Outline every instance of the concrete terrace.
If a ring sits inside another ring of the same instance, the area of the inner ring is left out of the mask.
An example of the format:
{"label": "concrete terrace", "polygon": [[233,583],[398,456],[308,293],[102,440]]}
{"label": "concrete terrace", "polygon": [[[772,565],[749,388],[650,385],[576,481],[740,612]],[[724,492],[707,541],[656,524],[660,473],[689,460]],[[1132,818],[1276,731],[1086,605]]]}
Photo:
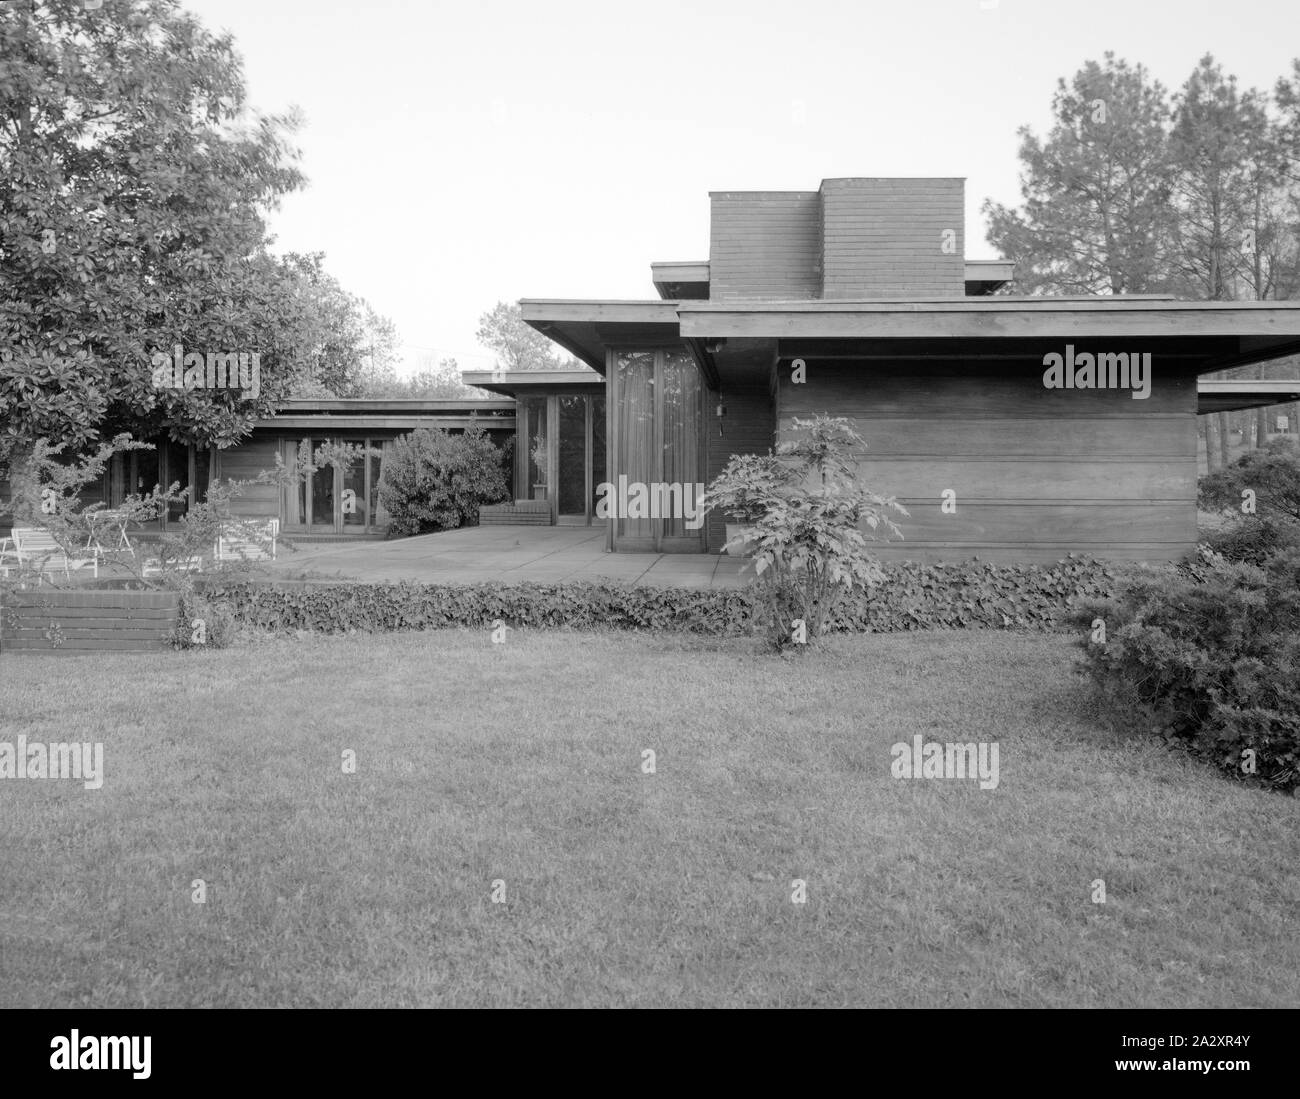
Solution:
{"label": "concrete terrace", "polygon": [[607,553],[604,527],[563,527],[491,526],[468,528],[408,538],[351,544],[303,544],[295,552],[282,543],[277,562],[269,567],[277,572],[297,573],[303,570],[332,577],[374,582],[407,580],[433,584],[470,583],[489,581],[553,583],[564,581],[619,582],[628,584],[701,588],[741,587],[752,577],[752,569],[741,574],[743,559],[717,554]]}

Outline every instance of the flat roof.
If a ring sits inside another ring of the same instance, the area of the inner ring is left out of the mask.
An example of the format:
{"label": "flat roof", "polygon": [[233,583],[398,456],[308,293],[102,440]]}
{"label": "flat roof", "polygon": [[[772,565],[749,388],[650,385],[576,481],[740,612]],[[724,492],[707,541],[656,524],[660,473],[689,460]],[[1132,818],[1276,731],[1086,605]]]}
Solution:
{"label": "flat roof", "polygon": [[[604,376],[594,371],[462,371],[462,378],[465,384],[512,396],[521,391],[537,390],[553,388],[576,388],[587,387],[604,388]],[[504,402],[514,409],[513,400]]]}
{"label": "flat roof", "polygon": [[1186,302],[1162,297],[1028,298],[986,297],[920,301],[680,302],[677,307],[683,337],[708,338],[745,337],[827,339],[882,338],[900,339],[1069,338],[1177,337],[1201,336],[1258,337],[1285,343],[1300,340],[1300,302]]}
{"label": "flat roof", "polygon": [[489,398],[394,399],[380,398],[296,398],[282,401],[278,411],[301,413],[316,411],[346,414],[362,414],[372,412],[385,412],[410,413],[448,411],[484,411],[498,409],[513,409],[512,402]]}
{"label": "flat roof", "polygon": [[1282,380],[1266,379],[1262,380],[1248,379],[1214,380],[1200,379],[1197,385],[1199,414],[1234,411],[1300,401],[1300,377]]}

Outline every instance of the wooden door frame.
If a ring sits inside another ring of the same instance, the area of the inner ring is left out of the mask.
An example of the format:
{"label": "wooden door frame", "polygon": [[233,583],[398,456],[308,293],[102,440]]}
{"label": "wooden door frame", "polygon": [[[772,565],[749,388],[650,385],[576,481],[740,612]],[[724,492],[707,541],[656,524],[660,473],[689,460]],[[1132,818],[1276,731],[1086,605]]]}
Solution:
{"label": "wooden door frame", "polygon": [[[606,480],[616,486],[623,471],[618,466],[622,440],[617,426],[619,418],[613,413],[623,400],[618,377],[617,358],[620,353],[649,352],[654,353],[654,375],[653,480],[663,484],[664,389],[663,380],[666,353],[673,351],[685,353],[697,375],[696,397],[701,430],[697,431],[695,441],[698,468],[705,469],[704,434],[706,430],[704,394],[707,383],[681,341],[665,341],[660,343],[645,343],[606,349],[607,400],[606,404],[607,434]],[[705,553],[707,521],[691,535],[666,535],[663,529],[664,519],[650,520],[659,524],[651,538],[620,538],[617,534],[618,517],[610,516],[607,548],[614,552]]]}

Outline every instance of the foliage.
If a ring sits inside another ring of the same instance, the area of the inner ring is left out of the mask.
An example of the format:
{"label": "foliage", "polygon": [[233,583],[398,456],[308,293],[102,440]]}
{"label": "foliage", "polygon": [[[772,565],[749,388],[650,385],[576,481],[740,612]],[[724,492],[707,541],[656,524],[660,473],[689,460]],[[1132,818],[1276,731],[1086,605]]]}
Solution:
{"label": "foliage", "polygon": [[455,436],[441,429],[422,428],[395,440],[384,459],[379,489],[380,498],[390,517],[389,533],[407,535],[477,524],[480,505],[502,501],[509,495],[500,451],[480,426],[475,425]]}
{"label": "foliage", "polygon": [[1021,207],[1012,209],[988,199],[983,208],[990,225],[988,241],[1017,265],[1012,293],[1110,293],[1167,292],[1191,299],[1290,298],[1300,289],[1300,226],[1295,215],[1300,193],[1300,62],[1289,79],[1279,79],[1271,97],[1257,89],[1238,90],[1235,78],[1222,72],[1211,55],[1203,58],[1173,97],[1143,68],[1106,53],[1102,64],[1090,60],[1068,82],[1060,80],[1052,102],[1053,126],[1043,140],[1021,127]]}
{"label": "foliage", "polygon": [[499,301],[494,308],[480,315],[476,337],[479,343],[495,352],[500,369],[515,371],[582,370],[588,368],[570,357],[557,354],[553,342],[523,321],[521,306]]}
{"label": "foliage", "polygon": [[[1251,776],[1276,787],[1292,788],[1300,784],[1300,550],[1294,549],[1268,557],[1263,568],[1232,562],[1205,548],[1179,572],[1143,578],[1125,585],[1115,598],[1080,606],[1073,621],[1086,632],[1080,641],[1086,668],[1111,706],[1122,718],[1138,713],[1171,742],[1205,758],[1237,777]],[[1094,631],[1098,618],[1104,626],[1104,641]]]}
{"label": "foliage", "polygon": [[[231,575],[199,580],[204,596],[228,603],[240,622],[263,629],[337,632],[489,626],[498,619],[512,626],[581,629],[613,628],[675,630],[712,635],[750,634],[765,624],[764,613],[753,589],[701,589],[581,583],[494,583],[455,585],[281,582],[271,584]],[[1082,601],[1102,599],[1116,591],[1118,573],[1113,565],[1072,556],[1049,567],[1026,564],[1004,565],[976,562],[926,565],[894,561],[881,566],[886,579],[869,593],[857,590],[839,602],[827,626],[845,632],[890,632],[964,628],[1059,630]]]}
{"label": "foliage", "polygon": [[[110,550],[100,554],[101,569],[112,565],[112,571],[135,586],[189,592],[192,580],[191,562],[197,557],[209,571],[247,572],[250,565],[241,561],[214,562],[211,552],[219,536],[236,534],[267,550],[271,541],[262,519],[238,516],[232,509],[249,484],[271,484],[280,489],[294,488],[326,465],[347,468],[372,449],[354,444],[324,443],[312,451],[305,439],[292,466],[286,467],[277,454],[275,468],[246,481],[214,481],[208,486],[205,501],[191,502],[189,489],[180,490],[179,482],[126,496],[116,508],[128,528],[153,522],[171,505],[187,507],[177,530],[164,533],[155,541],[139,540],[133,550]],[[13,471],[11,500],[0,502],[0,510],[12,511],[17,525],[36,525],[48,531],[69,557],[85,557],[94,528],[92,517],[103,501],[83,502],[84,489],[98,481],[114,454],[154,447],[122,435],[82,456],[64,457],[69,443],[51,444],[45,439],[36,439],[31,452]],[[17,570],[13,581],[25,584],[41,572],[40,563]],[[39,580],[58,584],[58,575],[42,574]]]}
{"label": "foliage", "polygon": [[375,399],[484,399],[492,395],[483,390],[462,383],[460,369],[455,358],[442,358],[434,369],[424,368],[409,377],[401,378],[391,369],[381,374],[368,375],[363,390],[357,395]]}
{"label": "foliage", "polygon": [[296,349],[309,375],[294,383],[294,397],[336,397],[345,398],[390,396],[381,391],[389,378],[395,378],[394,365],[398,359],[399,336],[393,321],[378,314],[366,300],[348,292],[324,268],[324,253],[288,254],[282,261],[294,292],[300,324]]}
{"label": "foliage", "polygon": [[856,475],[854,450],[866,445],[845,419],[820,415],[810,420],[793,419],[794,440],[779,443],[776,454],[734,457],[706,492],[707,507],[732,514],[746,525],[727,547],[747,545],[752,553],[756,592],[767,617],[769,638],[778,649],[793,642],[796,621],[804,624],[803,644],[819,638],[838,597],[880,583],[885,575],[868,553],[868,531],[903,537],[888,513],[908,514],[902,506],[867,489]]}
{"label": "foliage", "polygon": [[1262,448],[1247,452],[1229,466],[1201,478],[1198,487],[1198,506],[1207,511],[1218,509],[1223,525],[1204,534],[1203,539],[1208,547],[1231,561],[1262,565],[1273,554],[1292,546],[1300,547],[1300,449],[1289,439],[1278,437]]}
{"label": "foliage", "polygon": [[1151,289],[1159,280],[1157,244],[1168,234],[1168,200],[1172,185],[1165,132],[1169,114],[1164,87],[1150,79],[1143,65],[1132,66],[1107,51],[1103,65],[1091,60],[1069,80],[1060,79],[1052,101],[1053,127],[1042,141],[1026,126],[1019,128],[1023,209],[1014,210],[987,199],[983,207],[990,224],[988,241],[1017,265],[1014,282],[1019,292],[1067,293],[1138,292]]}
{"label": "foliage", "polygon": [[1249,451],[1226,468],[1201,478],[1198,484],[1198,505],[1207,510],[1222,509],[1238,516],[1242,514],[1243,491],[1249,490],[1254,493],[1256,510],[1259,515],[1300,522],[1300,450],[1291,439],[1279,438],[1271,441],[1264,447]]}
{"label": "foliage", "polygon": [[[0,23],[0,54],[6,59],[0,91],[0,282],[0,468],[12,449],[24,453],[38,435],[79,445],[121,432],[207,444],[234,441],[287,394],[298,369],[299,311],[283,266],[268,253],[263,214],[304,182],[288,140],[298,124],[294,117],[256,116],[247,109],[241,61],[228,34],[212,34],[173,0],[106,0],[98,10],[64,0],[35,0],[35,4],[7,7]],[[245,399],[239,390],[154,389],[149,356],[178,345],[197,353],[260,352],[262,377],[259,397]]]}

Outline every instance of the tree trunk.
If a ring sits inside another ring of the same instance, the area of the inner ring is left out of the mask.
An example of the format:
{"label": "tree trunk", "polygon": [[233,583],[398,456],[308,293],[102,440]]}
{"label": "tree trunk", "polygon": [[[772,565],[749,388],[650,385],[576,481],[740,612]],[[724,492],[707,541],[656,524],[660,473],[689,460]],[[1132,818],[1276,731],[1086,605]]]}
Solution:
{"label": "tree trunk", "polygon": [[[1269,419],[1273,409],[1269,406],[1262,406],[1255,410],[1254,420],[1255,424],[1255,434],[1254,447],[1264,447],[1267,443],[1269,428]],[[1268,372],[1265,363],[1260,363],[1257,369],[1257,380],[1267,380]]]}
{"label": "tree trunk", "polygon": [[1220,468],[1226,468],[1230,462],[1229,446],[1230,442],[1230,424],[1229,413],[1217,413],[1218,424],[1220,463]]}
{"label": "tree trunk", "polygon": [[1213,473],[1222,468],[1221,457],[1219,451],[1219,443],[1220,427],[1218,414],[1211,414],[1203,417],[1206,448],[1206,467],[1207,473]]}

